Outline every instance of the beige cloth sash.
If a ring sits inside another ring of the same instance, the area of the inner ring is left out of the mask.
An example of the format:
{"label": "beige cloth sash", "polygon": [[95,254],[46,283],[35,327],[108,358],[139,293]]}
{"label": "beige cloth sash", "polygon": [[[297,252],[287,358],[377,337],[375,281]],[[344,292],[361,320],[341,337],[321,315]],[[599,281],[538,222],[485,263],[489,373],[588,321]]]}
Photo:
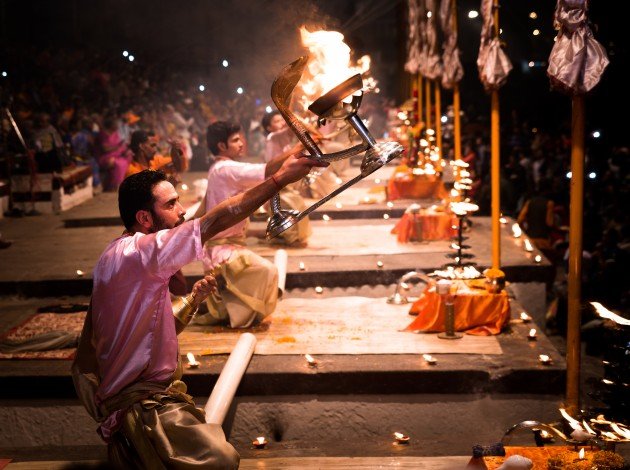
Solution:
{"label": "beige cloth sash", "polygon": [[209,314],[198,316],[193,320],[196,324],[212,324],[228,320],[232,328],[241,328],[248,327],[255,321],[260,321],[272,313],[275,309],[278,298],[278,271],[274,264],[244,248],[239,248],[234,250],[228,262],[216,267],[213,273],[222,277],[225,282],[225,287],[220,288],[219,292],[208,297],[207,302]]}

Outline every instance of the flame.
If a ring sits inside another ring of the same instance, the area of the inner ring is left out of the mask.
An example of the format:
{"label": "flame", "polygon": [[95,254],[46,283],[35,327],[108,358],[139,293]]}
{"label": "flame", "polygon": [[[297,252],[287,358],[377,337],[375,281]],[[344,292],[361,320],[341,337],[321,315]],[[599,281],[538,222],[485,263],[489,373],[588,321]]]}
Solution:
{"label": "flame", "polygon": [[309,365],[314,365],[316,364],[316,360],[309,354],[305,354],[305,358],[307,361]]}
{"label": "flame", "polygon": [[581,448],[578,454],[579,459],[584,459],[585,457],[585,449],[583,448]]}
{"label": "flame", "polygon": [[561,408],[559,410],[561,414],[568,422],[572,429],[577,430],[583,430],[581,424],[575,419],[568,414],[565,409]]}
{"label": "flame", "polygon": [[600,317],[611,320],[618,324],[623,325],[630,326],[630,320],[624,318],[616,314],[604,307],[601,303],[597,302],[591,302],[591,304],[599,315]]}
{"label": "flame", "polygon": [[523,322],[527,322],[531,320],[531,317],[525,312],[521,312],[520,314],[520,318]]}
{"label": "flame", "polygon": [[[310,58],[305,76],[301,83],[303,95],[302,104],[306,110],[310,103],[347,79],[358,73],[365,74],[369,71],[371,60],[367,55],[362,56],[355,64],[351,64],[351,49],[344,41],[344,35],[338,32],[322,30],[311,32],[302,25],[300,32],[302,44],[309,50]],[[376,81],[370,77],[363,76],[364,91],[374,89],[376,85]]]}
{"label": "flame", "polygon": [[514,238],[518,238],[522,235],[522,231],[518,223],[514,223],[512,226],[512,230]]}
{"label": "flame", "polygon": [[609,425],[611,425],[611,427],[614,431],[625,439],[630,439],[630,431],[627,430],[620,427],[617,423],[613,422]]}
{"label": "flame", "polygon": [[429,354],[423,354],[423,355],[424,360],[428,363],[432,363],[437,361]]}
{"label": "flame", "polygon": [[265,441],[265,437],[257,437],[256,440],[259,445],[261,445],[265,444],[266,440]]}
{"label": "flame", "polygon": [[532,328],[533,329],[530,329],[529,333],[529,337],[536,337],[536,329]]}
{"label": "flame", "polygon": [[533,251],[533,246],[529,239],[525,239],[524,242],[524,247],[526,251],[531,252]]}

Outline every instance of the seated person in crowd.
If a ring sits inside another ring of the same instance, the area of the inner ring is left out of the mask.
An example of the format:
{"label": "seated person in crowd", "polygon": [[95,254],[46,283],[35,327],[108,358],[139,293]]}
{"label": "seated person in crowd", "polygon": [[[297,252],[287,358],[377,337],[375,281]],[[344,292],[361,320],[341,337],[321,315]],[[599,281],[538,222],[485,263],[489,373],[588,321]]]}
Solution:
{"label": "seated person in crowd", "polygon": [[181,163],[185,160],[182,156],[183,152],[183,148],[182,144],[176,141],[172,142],[171,151],[171,156],[164,156],[157,153],[159,140],[153,131],[136,130],[131,135],[130,148],[133,153],[132,159],[127,170],[126,177],[146,169],[160,170],[167,174],[176,176],[181,169]]}
{"label": "seated person in crowd", "polygon": [[[208,303],[209,314],[197,318],[197,323],[215,323],[219,321],[229,322],[231,327],[247,327],[271,314],[275,308],[278,296],[278,275],[276,267],[270,262],[248,250],[244,247],[248,220],[246,219],[216,235],[205,244],[203,262],[206,273],[221,274],[226,283],[226,288],[218,295],[209,296]],[[243,156],[245,145],[239,124],[234,123],[218,121],[209,126],[207,132],[207,144],[215,159],[209,170],[207,192],[195,216],[201,216],[228,198],[260,183],[273,174],[290,155],[284,154],[264,164],[243,163],[237,160]],[[309,229],[308,225],[300,223],[285,232],[285,242],[289,244],[305,244]]]}

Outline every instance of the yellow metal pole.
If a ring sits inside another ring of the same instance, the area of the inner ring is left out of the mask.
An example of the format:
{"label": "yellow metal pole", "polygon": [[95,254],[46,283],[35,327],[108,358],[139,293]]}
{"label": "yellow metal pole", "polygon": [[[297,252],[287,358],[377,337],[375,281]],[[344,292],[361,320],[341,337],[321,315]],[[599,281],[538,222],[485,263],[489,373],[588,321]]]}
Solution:
{"label": "yellow metal pole", "polygon": [[580,339],[581,317],[581,278],[583,214],[584,147],[584,95],[575,95],[573,99],[572,108],[571,161],[570,204],[569,253],[567,347],[567,373],[566,406],[568,412],[575,414],[579,409],[581,343]]}
{"label": "yellow metal pole", "polygon": [[435,107],[436,139],[436,144],[439,150],[438,153],[441,159],[443,157],[442,144],[442,137],[441,114],[441,91],[439,82],[436,79],[435,84]]}
{"label": "yellow metal pole", "polygon": [[497,90],[491,91],[491,212],[492,234],[492,268],[500,269],[501,264],[500,225],[500,176],[499,129],[499,95]]}
{"label": "yellow metal pole", "polygon": [[458,84],[455,84],[453,90],[453,100],[454,122],[454,156],[456,160],[461,159],[461,134],[460,111],[460,97],[459,88]]}
{"label": "yellow metal pole", "polygon": [[[460,105],[459,83],[455,83],[453,89],[453,101],[454,123],[454,157],[456,160],[461,159],[461,138]],[[458,30],[457,15],[457,9],[456,0],[452,0],[452,9],[453,29],[456,34]]]}
{"label": "yellow metal pole", "polygon": [[[498,90],[494,89],[491,93],[491,214],[492,236],[492,267],[500,270],[501,262],[500,223],[500,146],[499,148],[500,137],[499,133],[500,129],[499,100]],[[494,12],[494,20],[495,34],[498,38],[499,33],[498,16],[498,0],[493,0]]]}
{"label": "yellow metal pole", "polygon": [[431,110],[431,82],[428,78],[425,81],[425,97],[426,101],[425,106],[425,129],[431,128],[431,118],[430,114]]}

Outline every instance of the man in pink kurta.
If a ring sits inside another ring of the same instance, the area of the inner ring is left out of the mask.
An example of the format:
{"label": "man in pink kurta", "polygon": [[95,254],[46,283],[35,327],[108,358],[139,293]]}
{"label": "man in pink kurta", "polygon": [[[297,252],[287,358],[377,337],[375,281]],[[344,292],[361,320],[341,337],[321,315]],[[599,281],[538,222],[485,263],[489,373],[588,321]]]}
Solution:
{"label": "man in pink kurta", "polygon": [[[102,376],[96,395],[97,405],[115,395],[131,383],[142,381],[168,383],[177,367],[178,357],[178,345],[168,284],[171,276],[184,265],[201,258],[202,248],[198,219],[169,230],[163,230],[146,235],[142,233],[126,234],[110,243],[96,265],[93,276],[94,284],[92,296],[92,324],[94,333],[96,356]],[[119,423],[120,410],[110,416],[101,424],[100,432],[106,441]]]}
{"label": "man in pink kurta", "polygon": [[[110,461],[123,468],[229,469],[238,467],[239,455],[226,440],[220,425],[205,423],[204,412],[196,407],[181,380],[177,335],[190,319],[175,318],[168,291],[169,278],[184,265],[201,257],[203,242],[245,219],[282,187],[303,177],[318,163],[308,159],[295,157],[288,160],[271,176],[246,192],[230,198],[196,221],[184,222],[184,212],[175,189],[160,171],[146,170],[129,177],[122,183],[119,193],[119,208],[127,232],[107,247],[96,265],[92,301],[80,340],[72,372],[76,390],[86,409],[100,423],[99,432],[108,444]],[[217,284],[210,275],[195,284],[190,299],[193,308],[199,305]]]}

